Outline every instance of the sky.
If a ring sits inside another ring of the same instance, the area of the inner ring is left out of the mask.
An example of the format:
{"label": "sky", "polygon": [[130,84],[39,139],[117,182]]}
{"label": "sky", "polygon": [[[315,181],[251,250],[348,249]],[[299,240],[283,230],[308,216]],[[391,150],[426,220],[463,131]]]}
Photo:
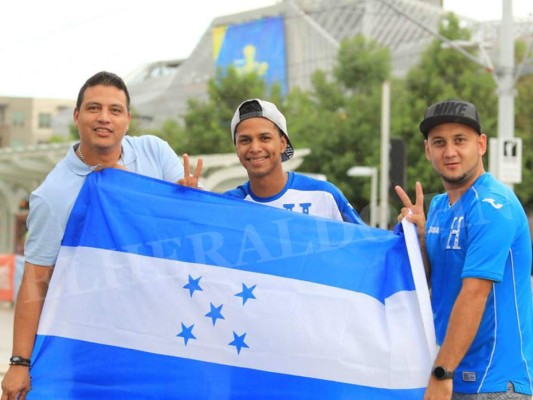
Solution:
{"label": "sky", "polygon": [[[73,99],[86,79],[100,70],[112,71],[126,79],[143,65],[155,61],[187,58],[216,17],[276,4],[281,0],[196,0],[190,1],[144,0],[92,0],[88,2],[73,2],[69,0],[4,0],[2,6],[2,21],[0,28],[0,96]],[[478,20],[496,20],[501,18],[502,0],[483,0],[483,6],[476,0],[444,0],[444,9]],[[516,18],[528,16],[533,17],[533,0],[513,0],[513,13]]]}

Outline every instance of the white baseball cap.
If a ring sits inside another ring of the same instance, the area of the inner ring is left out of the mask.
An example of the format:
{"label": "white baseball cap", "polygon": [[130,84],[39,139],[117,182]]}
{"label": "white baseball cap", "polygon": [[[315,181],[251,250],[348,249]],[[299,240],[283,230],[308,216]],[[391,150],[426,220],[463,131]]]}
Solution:
{"label": "white baseball cap", "polygon": [[231,130],[233,142],[235,143],[235,131],[238,124],[242,121],[250,118],[259,117],[268,119],[276,125],[286,137],[287,145],[286,149],[282,155],[282,161],[286,161],[292,157],[294,153],[294,150],[290,142],[287,129],[286,119],[282,113],[278,109],[275,104],[261,99],[250,99],[241,103],[238,107],[231,121]]}

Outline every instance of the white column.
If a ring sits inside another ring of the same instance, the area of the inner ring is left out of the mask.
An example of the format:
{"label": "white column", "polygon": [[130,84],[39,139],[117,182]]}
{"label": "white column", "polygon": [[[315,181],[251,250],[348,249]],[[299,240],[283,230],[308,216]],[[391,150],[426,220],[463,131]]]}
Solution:
{"label": "white column", "polygon": [[389,183],[390,155],[390,81],[384,81],[382,85],[381,124],[381,167],[380,194],[381,192],[379,211],[379,227],[383,229],[388,229],[389,213],[389,209],[388,198],[390,181]]}

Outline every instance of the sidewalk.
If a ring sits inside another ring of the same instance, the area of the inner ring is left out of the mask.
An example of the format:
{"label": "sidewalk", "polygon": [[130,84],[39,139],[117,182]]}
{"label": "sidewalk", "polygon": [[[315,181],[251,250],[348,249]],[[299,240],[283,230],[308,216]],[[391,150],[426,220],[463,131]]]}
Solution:
{"label": "sidewalk", "polygon": [[7,370],[9,362],[9,358],[11,357],[12,342],[13,326],[13,319],[14,309],[10,302],[0,302],[0,379],[4,375]]}

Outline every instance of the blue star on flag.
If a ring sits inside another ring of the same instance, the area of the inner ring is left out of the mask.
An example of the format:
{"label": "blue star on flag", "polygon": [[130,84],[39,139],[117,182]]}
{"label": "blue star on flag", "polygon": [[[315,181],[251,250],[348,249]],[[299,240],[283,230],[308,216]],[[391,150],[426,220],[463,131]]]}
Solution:
{"label": "blue star on flag", "polygon": [[189,277],[189,282],[185,285],[182,288],[189,289],[191,298],[196,290],[201,291],[203,291],[204,290],[200,287],[199,282],[200,281],[202,277],[201,276],[195,279],[194,280],[190,274]]}
{"label": "blue star on flag", "polygon": [[187,346],[189,339],[196,339],[196,338],[192,332],[193,328],[194,328],[194,324],[188,327],[185,324],[181,323],[182,331],[178,334],[175,336],[179,337],[183,337],[185,346]]}
{"label": "blue star on flag", "polygon": [[234,339],[233,341],[228,344],[228,345],[232,346],[236,346],[237,352],[239,355],[241,350],[243,348],[249,348],[249,346],[244,342],[245,336],[246,338],[246,333],[243,334],[239,336],[235,331],[233,331]]}
{"label": "blue star on flag", "polygon": [[235,296],[240,297],[242,297],[243,301],[243,306],[247,301],[249,299],[256,299],[256,298],[252,292],[256,287],[256,285],[255,285],[251,287],[247,287],[244,283],[242,284],[243,288],[242,291],[236,294],[235,295]]}
{"label": "blue star on flag", "polygon": [[223,305],[216,307],[211,303],[210,304],[211,311],[204,315],[207,317],[209,317],[212,319],[213,327],[218,319],[225,319],[221,312]]}

